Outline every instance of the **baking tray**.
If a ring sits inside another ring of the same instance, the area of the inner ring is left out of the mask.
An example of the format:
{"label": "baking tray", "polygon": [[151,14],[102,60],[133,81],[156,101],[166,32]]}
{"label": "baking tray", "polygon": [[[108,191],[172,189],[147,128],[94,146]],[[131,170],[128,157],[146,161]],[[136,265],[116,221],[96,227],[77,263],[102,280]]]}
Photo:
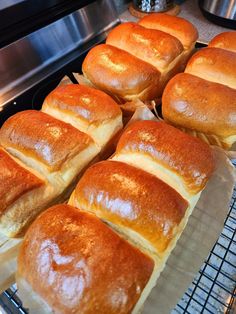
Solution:
{"label": "baking tray", "polygon": [[[236,187],[235,187],[228,214],[225,220],[224,227],[218,239],[206,260],[190,286],[171,314],[176,314],[189,313],[193,314],[198,313],[208,313],[212,314],[221,313],[226,313],[231,314],[236,313],[235,303],[236,285]],[[80,72],[82,61],[85,56],[81,56],[76,62],[70,65],[70,68],[64,68],[62,73],[57,73],[52,77],[40,83],[33,89],[17,99],[18,105],[22,104],[29,103],[31,109],[39,109],[46,95],[53,89],[54,89],[64,75],[68,75],[75,84],[76,81],[71,73],[71,68],[76,72]],[[29,313],[23,308],[21,300],[17,297],[17,287],[14,285],[0,295],[0,305],[6,313]],[[205,47],[205,44],[197,43],[196,46],[197,49]],[[161,117],[161,106],[159,106],[157,110]],[[233,164],[236,168],[236,159]]]}

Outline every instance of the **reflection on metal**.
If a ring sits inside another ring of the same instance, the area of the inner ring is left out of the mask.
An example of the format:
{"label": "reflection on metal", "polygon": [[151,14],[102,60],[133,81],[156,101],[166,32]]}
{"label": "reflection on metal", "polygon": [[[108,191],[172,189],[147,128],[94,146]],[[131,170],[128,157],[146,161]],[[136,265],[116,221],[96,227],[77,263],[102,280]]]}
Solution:
{"label": "reflection on metal", "polygon": [[0,3],[0,10],[5,9],[9,7],[25,1],[26,0],[1,0]]}
{"label": "reflection on metal", "polygon": [[236,24],[236,0],[204,0],[202,6],[204,10],[210,13],[220,17],[234,20]]}
{"label": "reflection on metal", "polygon": [[33,33],[1,49],[0,50],[0,96],[1,100],[0,107],[36,84],[39,80],[44,78],[61,68],[70,61],[73,61],[69,57],[72,52],[75,59],[76,50],[89,41],[96,36],[108,30],[119,22],[113,2],[109,0],[99,0]]}

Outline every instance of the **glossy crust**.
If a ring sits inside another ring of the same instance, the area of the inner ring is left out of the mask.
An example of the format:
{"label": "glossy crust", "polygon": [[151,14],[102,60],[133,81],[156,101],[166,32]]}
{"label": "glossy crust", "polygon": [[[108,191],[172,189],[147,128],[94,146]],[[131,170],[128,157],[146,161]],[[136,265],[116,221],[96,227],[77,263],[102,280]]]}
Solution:
{"label": "glossy crust", "polygon": [[162,99],[162,113],[165,120],[177,126],[199,131],[208,134],[213,134],[223,138],[233,135],[236,135],[236,90],[221,84],[210,82],[186,73],[181,73],[172,78],[167,85],[164,91]]}
{"label": "glossy crust", "polygon": [[107,44],[115,46],[124,50],[149,63],[158,68],[158,70],[162,71],[169,67],[170,63],[174,61],[183,51],[183,47],[180,41],[176,38],[164,32],[157,30],[151,30],[141,26],[135,23],[130,22],[121,24],[114,28],[109,34],[106,41]]}
{"label": "glossy crust", "polygon": [[10,148],[16,149],[26,156],[31,157],[43,163],[47,166],[49,171],[58,171],[63,165],[63,163],[69,160],[89,146],[94,141],[86,134],[81,132],[69,124],[65,123],[39,111],[27,110],[18,113],[9,118],[3,125],[0,131],[0,144],[7,150]]}
{"label": "glossy crust", "polygon": [[236,31],[231,31],[227,32],[224,32],[219,34],[212,39],[209,43],[209,47],[213,47],[220,48],[236,52]]}
{"label": "glossy crust", "polygon": [[124,163],[115,161],[104,161],[94,165],[87,170],[77,185],[74,194],[74,206],[84,210],[92,211],[99,217],[105,220],[121,227],[126,227],[136,232],[146,239],[159,253],[163,253],[166,249],[170,241],[175,237],[177,228],[185,214],[188,204],[176,191],[154,176],[144,171]]}
{"label": "glossy crust", "polygon": [[130,313],[139,298],[153,271],[154,263],[151,259],[129,244],[93,215],[79,210],[67,205],[57,205],[45,211],[31,226],[27,232],[20,250],[18,261],[18,277],[25,279],[36,293],[57,313],[78,313],[89,314],[98,313],[109,314],[121,314]]}
{"label": "glossy crust", "polygon": [[26,169],[20,166],[10,155],[0,148],[0,208],[0,215],[5,211],[7,207],[11,205],[24,194],[30,191],[38,188],[44,184],[44,182]]}
{"label": "glossy crust", "polygon": [[127,100],[127,101],[139,98],[141,100],[153,100],[160,96],[162,86],[160,86],[160,72],[155,67],[120,49],[106,44],[101,44],[91,49],[84,60],[82,67],[83,75],[98,88],[118,97],[123,100]]}
{"label": "glossy crust", "polygon": [[236,55],[234,52],[218,48],[203,48],[194,54],[188,62],[185,72],[202,78],[210,81],[226,85],[232,88],[236,89]]}
{"label": "glossy crust", "polygon": [[138,121],[131,124],[122,135],[118,143],[116,153],[138,153],[146,155],[152,158],[155,162],[160,164],[175,173],[183,179],[189,192],[194,194],[199,192],[203,189],[212,173],[214,170],[214,159],[212,150],[208,145],[200,140],[189,135],[163,122],[149,121]]}
{"label": "glossy crust", "polygon": [[183,45],[185,49],[190,49],[196,41],[198,37],[198,32],[194,25],[188,21],[182,18],[162,13],[156,13],[144,16],[138,23],[143,26],[147,28],[156,29],[167,33],[179,39]]}
{"label": "glossy crust", "polygon": [[68,114],[74,116],[81,119],[90,124],[95,124],[97,125],[106,121],[110,119],[113,119],[120,115],[121,115],[121,111],[117,103],[109,96],[103,92],[87,86],[75,84],[71,84],[62,86],[64,85],[58,87],[51,92],[46,98],[43,104],[42,111],[47,107],[55,108]]}

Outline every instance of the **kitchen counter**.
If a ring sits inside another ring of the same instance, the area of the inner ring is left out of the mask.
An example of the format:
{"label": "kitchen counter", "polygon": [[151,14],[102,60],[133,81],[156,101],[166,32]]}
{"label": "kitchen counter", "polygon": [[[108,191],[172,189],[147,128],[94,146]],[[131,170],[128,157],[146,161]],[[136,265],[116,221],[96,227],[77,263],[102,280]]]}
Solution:
{"label": "kitchen counter", "polygon": [[[181,6],[181,11],[178,16],[182,17],[188,20],[194,24],[197,28],[199,32],[199,37],[198,41],[202,43],[206,44],[215,36],[220,33],[225,31],[229,31],[229,29],[216,25],[207,20],[202,14],[198,5],[198,0],[186,0]],[[129,4],[125,1],[117,1],[117,8],[120,15],[121,22],[134,21],[138,19],[131,15],[128,9]]]}

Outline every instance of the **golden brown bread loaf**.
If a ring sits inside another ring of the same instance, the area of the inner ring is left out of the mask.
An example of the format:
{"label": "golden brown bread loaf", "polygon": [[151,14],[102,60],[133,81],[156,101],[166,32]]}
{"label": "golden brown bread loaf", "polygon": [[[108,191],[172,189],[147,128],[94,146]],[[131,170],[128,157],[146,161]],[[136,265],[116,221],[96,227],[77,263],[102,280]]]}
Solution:
{"label": "golden brown bread loaf", "polygon": [[116,102],[109,96],[103,92],[87,86],[75,84],[70,84],[68,85],[59,86],[48,95],[45,100],[42,107],[42,111],[49,114],[54,117],[63,121],[71,124],[81,131],[90,135],[99,146],[104,147],[108,142],[122,127],[122,114],[120,109]]}
{"label": "golden brown bread loaf", "polygon": [[25,166],[19,161],[15,159],[0,147],[0,230],[10,237],[18,236],[21,231],[34,217],[36,213],[50,204],[49,202],[52,197],[55,196],[56,191],[48,182],[46,178],[44,178],[38,173],[32,169]]}
{"label": "golden brown bread loaf", "polygon": [[0,144],[10,153],[18,158],[27,165],[37,170],[55,186],[59,189],[64,190],[73,180],[78,172],[95,157],[99,150],[90,136],[81,132],[69,124],[56,119],[40,111],[28,110],[17,113],[9,118],[3,125],[0,131]]}
{"label": "golden brown bread loaf", "polygon": [[2,183],[0,186],[0,215],[4,212],[8,206],[12,204],[15,200],[19,198],[26,193],[36,188],[38,188],[44,184],[42,180],[26,169],[21,167],[11,156],[0,147],[0,176]]}
{"label": "golden brown bread loaf", "polygon": [[126,234],[134,243],[138,243],[143,247],[147,249],[157,256],[161,257],[165,254],[180,230],[180,224],[184,217],[188,204],[177,192],[162,181],[147,172],[124,163],[110,160],[101,162],[93,165],[87,170],[77,185],[70,200],[70,204],[82,210],[93,212],[99,217],[110,224],[120,232]]}
{"label": "golden brown bread loaf", "polygon": [[232,88],[236,89],[236,55],[234,52],[219,48],[214,48],[203,48],[194,54],[188,62],[185,72],[199,77],[209,81],[226,85]]}
{"label": "golden brown bread loaf", "polygon": [[208,46],[211,47],[213,47],[225,49],[231,51],[236,52],[236,31],[228,31],[230,32],[225,32],[221,33],[216,36],[210,41]]}
{"label": "golden brown bread loaf", "polygon": [[69,157],[71,158],[81,151],[88,147],[92,142],[92,140],[88,135],[77,130],[69,124],[60,121],[40,111],[28,110],[17,113],[9,118],[3,125],[0,131],[0,144],[8,150],[16,150],[20,152],[24,155],[35,159],[46,166],[49,172],[59,170],[65,161]]}
{"label": "golden brown bread loaf", "polygon": [[163,122],[151,121],[135,121],[123,133],[118,143],[116,152],[113,158],[115,160],[126,162],[132,165],[145,170],[157,176],[171,186],[189,201],[191,197],[198,194],[205,186],[214,169],[214,159],[212,151],[208,145],[200,140],[189,135]]}
{"label": "golden brown bread loaf", "polygon": [[195,45],[196,41],[198,37],[198,32],[194,25],[188,21],[180,17],[172,16],[168,14],[160,13],[155,13],[148,15],[144,16],[138,23],[143,26],[147,28],[159,30],[167,33],[179,39],[183,45],[185,49],[189,51],[193,49]]}
{"label": "golden brown bread loaf", "polygon": [[26,294],[33,294],[38,301],[42,299],[45,306],[40,313],[48,313],[52,308],[54,313],[82,313],[124,314],[131,313],[139,299],[145,292],[145,288],[153,272],[154,262],[146,255],[124,240],[92,214],[84,212],[67,205],[57,205],[47,210],[39,216],[29,229],[20,250],[18,260],[17,283],[20,290]]}
{"label": "golden brown bread loaf", "polygon": [[85,58],[82,67],[83,74],[94,86],[114,96],[123,101],[130,101],[135,99],[139,99],[145,101],[156,99],[161,95],[162,87],[160,83],[160,72],[155,67],[148,63],[141,60],[125,51],[111,45],[101,44],[91,49]]}
{"label": "golden brown bread loaf", "polygon": [[172,78],[167,85],[164,91],[162,99],[162,113],[165,121],[182,129],[189,133],[199,137],[209,143],[220,146],[227,149],[231,147],[236,140],[236,90],[221,84],[210,82],[186,73],[181,73]]}
{"label": "golden brown bread loaf", "polygon": [[180,41],[175,37],[164,32],[157,30],[151,30],[141,26],[136,23],[128,22],[119,25],[112,30],[109,34],[106,41],[107,44],[111,45],[124,50],[128,52],[142,60],[151,64],[157,68],[161,73],[170,71],[176,64],[181,62],[181,56],[183,52],[183,47]]}

